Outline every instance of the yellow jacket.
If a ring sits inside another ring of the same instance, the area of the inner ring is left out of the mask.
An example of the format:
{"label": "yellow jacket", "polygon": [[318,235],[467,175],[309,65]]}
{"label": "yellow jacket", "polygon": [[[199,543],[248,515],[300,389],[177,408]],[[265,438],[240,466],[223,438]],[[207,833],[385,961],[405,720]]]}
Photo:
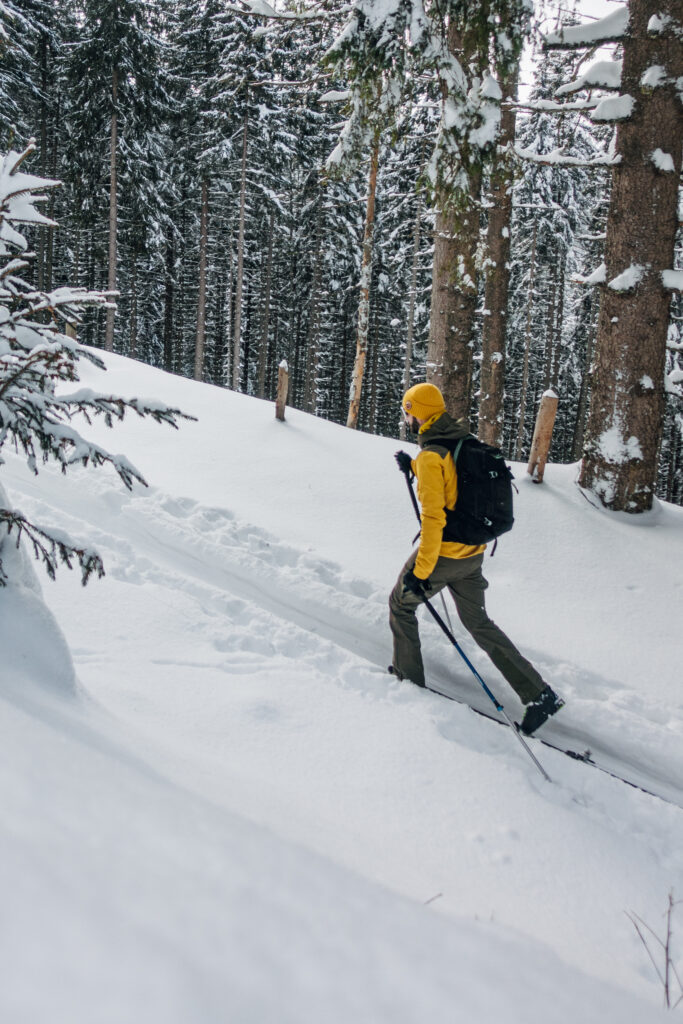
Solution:
{"label": "yellow jacket", "polygon": [[449,450],[439,446],[439,441],[467,436],[467,431],[460,421],[454,421],[446,412],[433,417],[422,426],[419,433],[419,443],[423,449],[411,463],[417,482],[417,495],[421,510],[421,533],[414,573],[419,579],[427,579],[435,567],[439,557],[462,559],[474,556],[485,550],[485,545],[469,545],[441,540],[446,520],[445,509],[453,510],[457,499],[457,474],[454,461]]}

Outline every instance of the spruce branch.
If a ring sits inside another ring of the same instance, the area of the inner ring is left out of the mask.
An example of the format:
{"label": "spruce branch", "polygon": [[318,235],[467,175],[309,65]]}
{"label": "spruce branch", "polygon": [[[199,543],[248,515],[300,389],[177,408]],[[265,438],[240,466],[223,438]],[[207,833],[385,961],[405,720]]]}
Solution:
{"label": "spruce branch", "polygon": [[[9,536],[16,529],[16,544],[18,548],[23,535],[32,547],[35,558],[43,563],[50,579],[54,580],[59,563],[67,564],[68,569],[74,568],[72,562],[76,560],[81,570],[81,581],[84,587],[94,573],[99,579],[105,575],[104,567],[100,556],[91,549],[78,546],[64,533],[39,526],[31,522],[20,512],[0,507],[0,554],[2,550],[2,538],[4,531]],[[8,582],[0,557],[0,587],[6,586]]]}

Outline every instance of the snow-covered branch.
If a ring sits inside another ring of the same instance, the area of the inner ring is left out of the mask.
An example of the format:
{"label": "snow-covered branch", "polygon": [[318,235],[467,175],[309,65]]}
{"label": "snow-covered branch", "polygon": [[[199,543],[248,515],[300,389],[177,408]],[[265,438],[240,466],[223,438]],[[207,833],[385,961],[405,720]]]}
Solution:
{"label": "snow-covered branch", "polygon": [[548,153],[539,153],[533,150],[516,147],[514,151],[518,158],[525,161],[529,161],[541,164],[578,167],[586,167],[613,166],[621,162],[621,156],[606,154],[588,160],[578,157],[566,156],[563,146]]}
{"label": "snow-covered branch", "polygon": [[595,88],[620,90],[621,84],[623,61],[599,61],[594,64],[583,74],[573,81],[562,86],[555,91],[557,96],[567,95],[588,88]]}
{"label": "snow-covered branch", "polygon": [[628,7],[624,5],[605,17],[594,22],[571,26],[567,26],[545,36],[544,45],[547,49],[564,49],[590,47],[610,42],[617,42],[624,38],[628,29],[629,17]]}
{"label": "snow-covered branch", "polygon": [[[16,543],[18,547],[23,536],[32,547],[35,558],[42,562],[50,578],[54,580],[59,563],[65,564],[71,569],[75,558],[81,569],[83,586],[94,573],[100,578],[104,575],[104,568],[101,558],[94,550],[78,545],[65,532],[33,524],[20,512],[0,507],[0,551],[3,535],[11,535],[16,529]],[[0,587],[5,586],[8,581],[0,560]]]}
{"label": "snow-covered branch", "polygon": [[[329,20],[330,16],[326,12],[311,10],[297,12],[277,10],[264,0],[240,0],[240,3],[227,3],[223,9],[244,15],[257,18],[264,18],[275,21],[286,22],[300,22],[323,21]],[[350,5],[341,9],[340,14],[351,9]]]}

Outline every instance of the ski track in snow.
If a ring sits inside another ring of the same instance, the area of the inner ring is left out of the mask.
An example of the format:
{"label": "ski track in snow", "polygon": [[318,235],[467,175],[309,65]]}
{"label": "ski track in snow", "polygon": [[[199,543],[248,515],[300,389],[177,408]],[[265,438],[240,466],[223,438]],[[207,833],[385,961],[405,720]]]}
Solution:
{"label": "ski track in snow", "polygon": [[[131,494],[113,489],[105,480],[82,473],[81,488],[65,488],[62,506],[46,505],[32,479],[21,482],[25,509],[39,521],[48,521],[86,540],[104,555],[108,576],[130,585],[153,584],[171,591],[180,591],[197,604],[211,634],[216,660],[187,661],[190,670],[217,669],[225,673],[258,674],[272,667],[273,657],[304,664],[338,680],[341,685],[368,691],[368,670],[385,672],[391,652],[386,603],[388,595],[334,563],[283,542],[261,528],[238,520],[229,509],[202,505],[194,499],[168,495],[155,488]],[[527,651],[545,677],[567,697],[567,707],[542,733],[556,744],[581,752],[588,749],[598,763],[669,801],[683,807],[682,721],[667,708],[599,677],[587,678],[585,671],[565,662],[555,663]],[[420,621],[429,684],[487,712],[493,709],[474,679],[432,622]],[[457,638],[514,719],[521,707],[487,659],[463,631],[449,602]],[[74,650],[76,664],[88,664],[90,652]],[[387,699],[397,699],[396,687],[387,675]],[[542,761],[550,752],[536,744],[535,751]],[[178,660],[159,657],[155,664],[178,664]],[[590,728],[599,713],[600,735]],[[591,767],[575,765],[575,772],[594,771]]]}

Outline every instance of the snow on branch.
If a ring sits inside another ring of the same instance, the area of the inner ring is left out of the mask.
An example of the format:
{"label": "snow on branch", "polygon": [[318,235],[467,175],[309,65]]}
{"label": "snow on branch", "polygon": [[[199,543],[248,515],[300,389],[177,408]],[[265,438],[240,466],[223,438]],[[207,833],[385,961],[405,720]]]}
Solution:
{"label": "snow on branch", "polygon": [[591,47],[595,45],[610,42],[616,42],[624,38],[628,28],[629,20],[628,6],[624,5],[603,18],[593,22],[574,26],[567,26],[545,36],[544,45],[546,49]]}
{"label": "snow on branch", "polygon": [[679,291],[683,292],[683,270],[666,270],[662,272],[662,282],[665,288],[669,290]]}
{"label": "snow on branch", "polygon": [[613,166],[621,162],[621,155],[606,154],[587,160],[578,157],[566,156],[563,146],[548,153],[539,153],[533,150],[515,147],[514,153],[522,160],[549,165],[580,167]]}
{"label": "snow on branch", "polygon": [[[104,568],[101,558],[94,550],[78,545],[64,532],[36,525],[27,520],[20,512],[0,507],[0,551],[3,532],[10,536],[15,529],[17,548],[23,536],[28,541],[37,560],[42,561],[50,578],[54,580],[59,563],[66,564],[69,569],[73,568],[72,563],[75,559],[81,568],[83,586],[94,573],[99,578],[104,576]],[[4,587],[8,581],[0,560],[0,587]]]}
{"label": "snow on branch", "polygon": [[575,274],[571,277],[572,282],[588,286],[594,286],[605,283],[606,279],[606,265],[603,261],[597,269],[587,276]]}
{"label": "snow on branch", "polygon": [[620,90],[621,84],[623,61],[599,61],[594,64],[583,74],[573,81],[566,84],[557,89],[555,95],[560,96],[567,95],[584,89],[597,87],[607,89]]}
{"label": "snow on branch", "polygon": [[243,15],[283,22],[294,22],[328,20],[330,16],[325,13],[312,10],[305,10],[298,12],[277,10],[264,0],[242,0],[238,3],[227,3],[223,9]]}
{"label": "snow on branch", "polygon": [[624,120],[628,118],[632,115],[635,105],[635,101],[632,96],[626,94],[614,97],[606,97],[599,102],[591,116],[592,120],[596,122],[606,122]]}
{"label": "snow on branch", "polygon": [[526,103],[520,102],[512,102],[506,101],[502,106],[509,106],[515,109],[526,110],[543,113],[561,113],[593,110],[600,102],[599,98],[589,99],[562,103],[551,100],[538,100]]}
{"label": "snow on branch", "polygon": [[683,25],[674,19],[669,13],[660,13],[652,15],[648,23],[647,30],[649,34],[654,35],[660,34],[664,35],[669,34],[675,35],[679,38],[683,38]]}

